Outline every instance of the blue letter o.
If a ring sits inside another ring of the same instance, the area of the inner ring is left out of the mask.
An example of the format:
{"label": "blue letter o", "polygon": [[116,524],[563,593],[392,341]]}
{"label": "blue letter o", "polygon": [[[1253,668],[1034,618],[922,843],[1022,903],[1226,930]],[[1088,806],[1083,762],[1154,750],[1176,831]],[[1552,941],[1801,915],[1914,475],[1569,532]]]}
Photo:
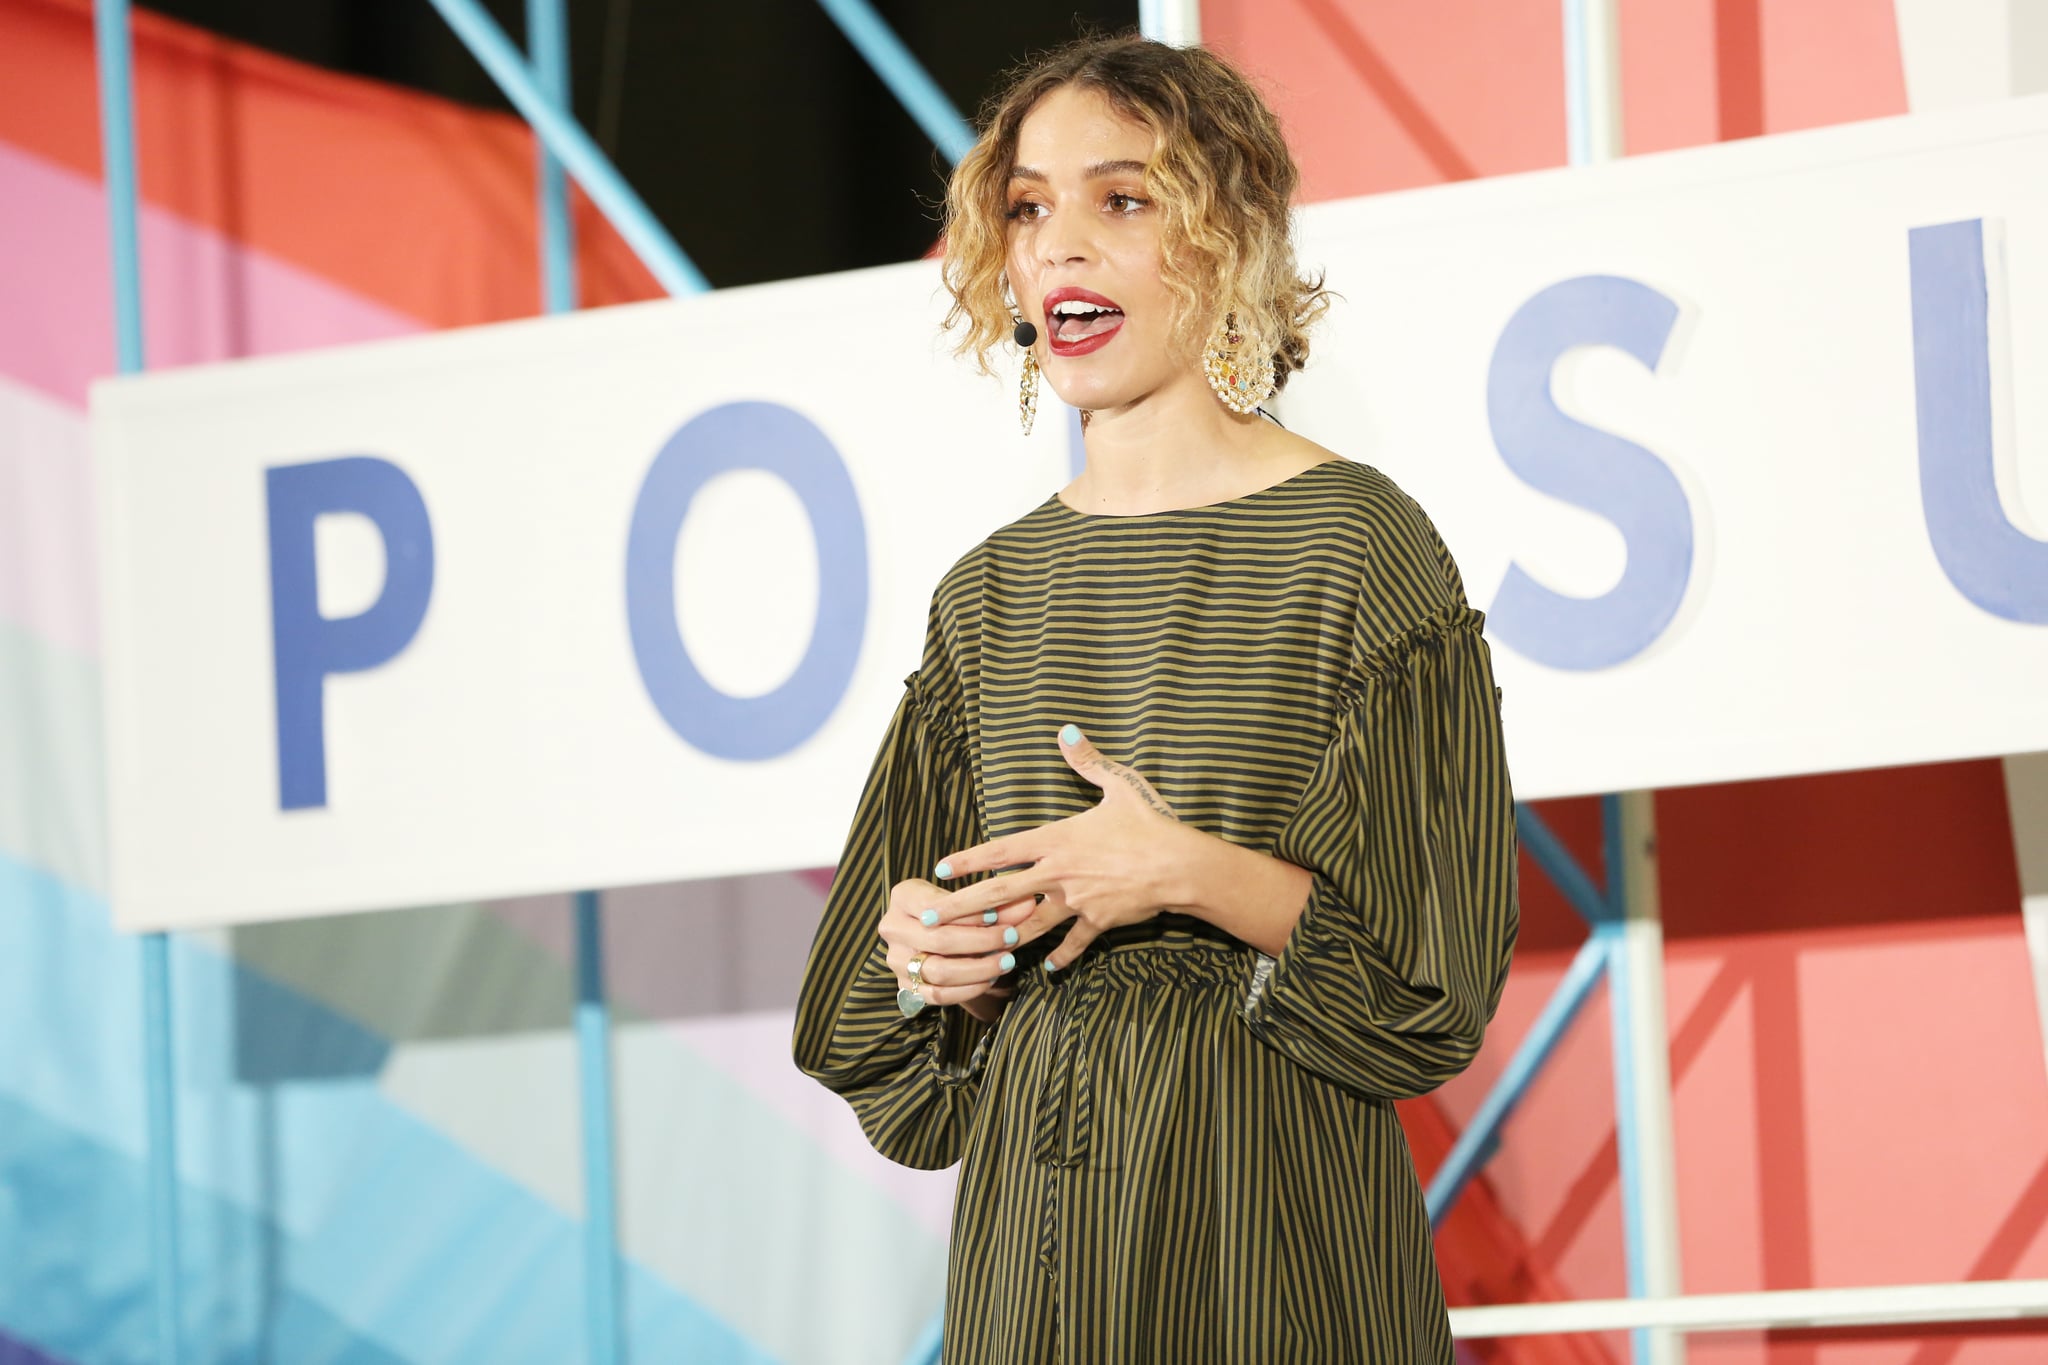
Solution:
{"label": "blue letter o", "polygon": [[[767,760],[794,750],[819,730],[843,697],[857,662],[867,611],[868,567],[864,526],[855,489],[839,453],[818,426],[788,407],[764,401],[723,403],[678,428],[657,455],[636,499],[628,541],[626,594],[630,639],[643,684],[664,721],[685,741],[712,756],[734,760]],[[715,688],[695,666],[678,627],[674,587],[676,546],[691,504],[699,490],[721,473],[757,469],[781,479],[797,494],[810,520],[817,551],[819,578],[817,613],[810,641],[795,671],[778,687],[762,697],[737,697]]]}

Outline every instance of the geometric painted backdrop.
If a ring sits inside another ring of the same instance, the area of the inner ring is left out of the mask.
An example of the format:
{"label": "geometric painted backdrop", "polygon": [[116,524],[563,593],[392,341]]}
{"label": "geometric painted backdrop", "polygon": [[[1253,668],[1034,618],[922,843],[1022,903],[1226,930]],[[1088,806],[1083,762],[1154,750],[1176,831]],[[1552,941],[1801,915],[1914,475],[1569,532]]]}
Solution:
{"label": "geometric painted backdrop", "polygon": [[[1996,765],[1955,764],[1659,794],[1685,1283],[1697,1291],[2048,1274],[2048,1105]],[[580,1186],[567,906],[546,899],[412,910],[177,936],[173,945],[187,1356],[207,1361],[556,1362],[581,1358]],[[88,381],[113,369],[112,314],[86,0],[0,0],[0,1361],[134,1362],[149,1357],[137,952],[106,918],[93,493],[82,409]],[[950,1180],[889,1166],[870,1153],[842,1104],[789,1066],[789,1011],[824,877],[798,874],[608,894],[628,1350],[641,1361],[895,1362],[938,1305]],[[526,316],[538,311],[532,143],[517,123],[283,61],[141,14],[136,58],[149,361],[179,365]],[[1563,159],[1554,0],[1448,0],[1443,4],[1207,4],[1205,31],[1268,81],[1320,197],[1556,164]],[[1604,1004],[1597,996],[1439,1239],[1453,1303],[1624,1292]],[[1825,79],[1786,61],[1810,35],[1790,5],[1630,2],[1623,33],[1692,22],[1726,70],[1641,73],[1660,51],[1629,48],[1632,123],[1683,143],[1903,109],[1888,5],[1826,0],[1837,62]],[[1426,1176],[1499,1072],[1583,931],[1526,865],[1523,943],[1492,1036],[1471,1072],[1402,1113]],[[1696,1362],[2036,1360],[2039,1339],[1960,1336],[1837,1344],[1701,1338]],[[647,275],[584,205],[578,212],[583,297],[592,306],[655,295]],[[1619,1341],[1506,1344],[1485,1358],[1534,1362],[1622,1360]],[[1598,840],[1584,804],[1545,811],[1590,862]]]}

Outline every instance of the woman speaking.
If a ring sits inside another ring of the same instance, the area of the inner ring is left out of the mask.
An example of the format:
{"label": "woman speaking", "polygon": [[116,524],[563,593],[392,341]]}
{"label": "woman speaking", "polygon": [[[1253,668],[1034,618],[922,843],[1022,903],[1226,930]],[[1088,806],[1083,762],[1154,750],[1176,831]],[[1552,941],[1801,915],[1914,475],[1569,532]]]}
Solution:
{"label": "woman speaking", "polygon": [[943,1328],[949,1362],[1450,1363],[1452,1347],[1424,1203],[1392,1101],[1430,1091],[1470,1063],[1499,999],[1518,927],[1513,810],[1490,654],[1451,558],[1423,510],[1385,476],[1282,429],[1258,408],[1304,361],[1326,294],[1300,274],[1288,235],[1297,174],[1275,119],[1246,80],[1211,53],[1120,37],[1079,41],[1027,69],[999,99],[949,185],[945,276],[963,354],[1022,350],[1019,413],[1028,431],[1041,379],[1085,415],[1086,469],[1034,510],[988,536],[943,576],[931,603],[927,640],[864,787],[804,978],[794,1040],[798,1065],[849,1100],[878,1151],[918,1168],[960,1163]]}

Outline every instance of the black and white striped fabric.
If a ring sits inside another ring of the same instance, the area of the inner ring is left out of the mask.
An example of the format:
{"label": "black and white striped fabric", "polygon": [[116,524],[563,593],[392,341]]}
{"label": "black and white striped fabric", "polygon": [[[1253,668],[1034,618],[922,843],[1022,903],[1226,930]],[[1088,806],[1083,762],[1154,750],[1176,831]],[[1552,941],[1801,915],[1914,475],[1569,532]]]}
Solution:
{"label": "black and white striped fabric", "polygon": [[[1422,1195],[1391,1101],[1431,1090],[1470,1063],[1499,999],[1518,927],[1512,801],[1489,651],[1452,560],[1423,511],[1378,470],[1338,459],[1228,503],[1140,516],[1085,516],[1054,498],[989,537],[945,575],[933,599],[927,647],[887,731],[860,801],[803,982],[794,1041],[799,1066],[847,1098],[879,1151],[918,1168],[961,1163],[948,1284],[944,1360],[1005,1365],[1047,1362],[1450,1363],[1452,1350]],[[1055,735],[1067,722],[1151,780],[1185,822],[1311,870],[1314,890],[1283,954],[1272,960],[1193,917],[1169,915],[1104,936],[1068,970],[1048,977],[1037,965],[1049,941],[1020,951],[1016,996],[992,1028],[949,1006],[904,1020],[875,927],[891,888],[954,850],[1085,811],[1100,794],[1065,765]]]}

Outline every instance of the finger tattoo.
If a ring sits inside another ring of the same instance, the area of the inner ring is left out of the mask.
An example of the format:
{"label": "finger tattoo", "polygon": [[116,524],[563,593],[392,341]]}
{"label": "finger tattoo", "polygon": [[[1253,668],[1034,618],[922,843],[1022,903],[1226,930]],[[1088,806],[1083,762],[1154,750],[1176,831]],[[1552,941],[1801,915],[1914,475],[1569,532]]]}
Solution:
{"label": "finger tattoo", "polygon": [[1147,781],[1128,768],[1117,765],[1112,770],[1153,810],[1174,819],[1172,811]]}

